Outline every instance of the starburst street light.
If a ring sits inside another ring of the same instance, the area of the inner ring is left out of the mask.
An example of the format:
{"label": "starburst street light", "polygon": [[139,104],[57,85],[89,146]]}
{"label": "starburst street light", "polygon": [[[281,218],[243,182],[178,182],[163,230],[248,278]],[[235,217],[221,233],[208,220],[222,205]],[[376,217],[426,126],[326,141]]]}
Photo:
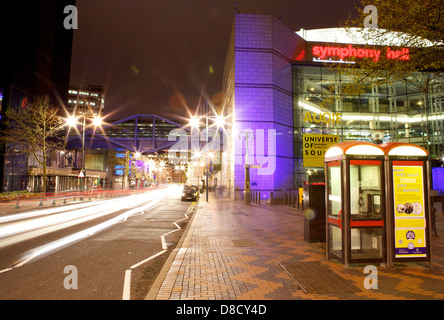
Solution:
{"label": "starburst street light", "polygon": [[71,116],[67,116],[69,117],[65,119],[66,124],[70,127],[75,127],[78,123],[78,118],[75,117],[70,115]]}
{"label": "starburst street light", "polygon": [[189,124],[191,128],[199,128],[200,123],[200,119],[197,117],[193,117],[189,120]]}
{"label": "starburst street light", "polygon": [[100,117],[94,117],[92,120],[93,125],[96,127],[100,127],[103,123],[103,119]]}
{"label": "starburst street light", "polygon": [[225,117],[222,115],[217,115],[215,118],[215,124],[219,130],[219,128],[223,128],[225,124]]}
{"label": "starburst street light", "polygon": [[[211,121],[212,119],[213,123],[210,127],[215,126],[219,129],[219,128],[223,128],[227,122],[225,121],[226,119],[227,118],[222,115],[217,115],[213,116],[205,116],[201,117],[207,119],[207,123],[209,118]],[[200,124],[201,118],[197,117],[198,116],[194,116],[189,119],[189,126],[192,128],[199,128]]]}

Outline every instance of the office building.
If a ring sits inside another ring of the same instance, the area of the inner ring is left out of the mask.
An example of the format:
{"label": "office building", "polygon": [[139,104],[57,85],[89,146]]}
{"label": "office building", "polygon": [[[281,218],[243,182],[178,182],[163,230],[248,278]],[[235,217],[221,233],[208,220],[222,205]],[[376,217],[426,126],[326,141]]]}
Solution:
{"label": "office building", "polygon": [[[75,5],[75,0],[35,0],[31,1],[18,0],[14,1],[3,1],[0,7],[1,54],[0,59],[0,97],[2,114],[10,108],[23,108],[36,97],[50,96],[52,104],[61,107],[66,104],[69,84],[73,33],[72,29],[65,29],[64,24],[65,15],[64,8],[69,5]],[[0,181],[2,185],[2,191],[25,190],[27,182],[27,156],[17,152],[12,145],[2,145],[0,161]]]}
{"label": "office building", "polygon": [[67,111],[69,115],[83,115],[98,116],[103,115],[105,106],[105,94],[103,86],[95,85],[90,85],[86,88],[79,88],[71,86],[68,92]]}

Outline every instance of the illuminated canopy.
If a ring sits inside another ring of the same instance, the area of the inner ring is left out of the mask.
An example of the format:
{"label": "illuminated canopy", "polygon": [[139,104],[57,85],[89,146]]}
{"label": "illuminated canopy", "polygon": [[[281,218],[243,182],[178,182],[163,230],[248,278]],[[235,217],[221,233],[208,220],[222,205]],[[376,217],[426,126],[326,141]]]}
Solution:
{"label": "illuminated canopy", "polygon": [[342,155],[371,155],[382,156],[384,155],[384,151],[376,145],[368,142],[358,141],[349,141],[347,142],[343,142],[335,145],[331,147],[326,151],[325,155],[325,159],[335,157]]}
{"label": "illuminated canopy", "polygon": [[419,146],[413,144],[398,142],[393,142],[377,145],[368,142],[358,141],[347,141],[335,145],[329,148],[325,153],[325,159],[337,157],[343,155],[373,155],[380,156],[384,155],[395,156],[421,156],[419,157],[427,156],[428,154],[427,150]]}
{"label": "illuminated canopy", "polygon": [[[405,44],[405,40],[408,34],[400,32],[387,32],[383,29],[381,29],[381,34],[385,34],[385,41],[378,37],[378,43],[369,40],[370,36],[370,29],[360,28],[323,28],[321,29],[317,29],[307,30],[303,29],[302,30],[295,32],[305,40],[311,42],[320,42],[337,43],[354,44],[392,46],[402,46]],[[424,39],[421,43],[425,46],[433,45],[433,43]]]}
{"label": "illuminated canopy", "polygon": [[390,156],[427,156],[428,154],[427,150],[419,146],[411,144],[398,142],[392,142],[388,143],[382,144],[379,146],[384,149],[386,154]]}

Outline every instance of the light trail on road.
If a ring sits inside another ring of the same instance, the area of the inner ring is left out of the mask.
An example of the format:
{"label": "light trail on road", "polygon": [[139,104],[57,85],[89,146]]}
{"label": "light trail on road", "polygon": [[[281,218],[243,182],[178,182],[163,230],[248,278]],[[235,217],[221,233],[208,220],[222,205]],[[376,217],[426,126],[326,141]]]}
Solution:
{"label": "light trail on road", "polygon": [[97,225],[83,230],[60,239],[51,242],[38,247],[34,249],[30,250],[23,254],[19,260],[20,262],[17,261],[15,267],[19,267],[29,262],[37,257],[43,256],[56,251],[73,243],[91,236],[112,226],[120,222],[125,221],[131,216],[144,211],[150,208],[162,200],[163,196],[151,200],[150,203],[133,209],[126,212],[122,214]]}
{"label": "light trail on road", "polygon": [[73,205],[30,212],[2,217],[0,219],[0,248],[38,237],[53,232],[61,230],[125,210],[125,212],[104,222],[76,233],[29,251],[20,260],[21,266],[24,261],[28,261],[40,255],[48,253],[101,231],[119,222],[126,221],[129,217],[138,213],[142,213],[156,204],[169,194],[179,192],[175,186],[169,188],[154,190],[141,194],[114,199]]}

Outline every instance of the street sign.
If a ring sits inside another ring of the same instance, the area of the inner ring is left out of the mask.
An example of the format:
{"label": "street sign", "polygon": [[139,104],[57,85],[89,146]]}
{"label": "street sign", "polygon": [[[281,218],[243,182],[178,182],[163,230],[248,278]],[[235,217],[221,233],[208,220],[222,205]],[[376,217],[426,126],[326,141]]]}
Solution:
{"label": "street sign", "polygon": [[262,168],[262,165],[251,165],[248,167],[253,168]]}
{"label": "street sign", "polygon": [[79,178],[84,178],[85,176],[84,171],[83,170],[79,172],[78,177]]}

